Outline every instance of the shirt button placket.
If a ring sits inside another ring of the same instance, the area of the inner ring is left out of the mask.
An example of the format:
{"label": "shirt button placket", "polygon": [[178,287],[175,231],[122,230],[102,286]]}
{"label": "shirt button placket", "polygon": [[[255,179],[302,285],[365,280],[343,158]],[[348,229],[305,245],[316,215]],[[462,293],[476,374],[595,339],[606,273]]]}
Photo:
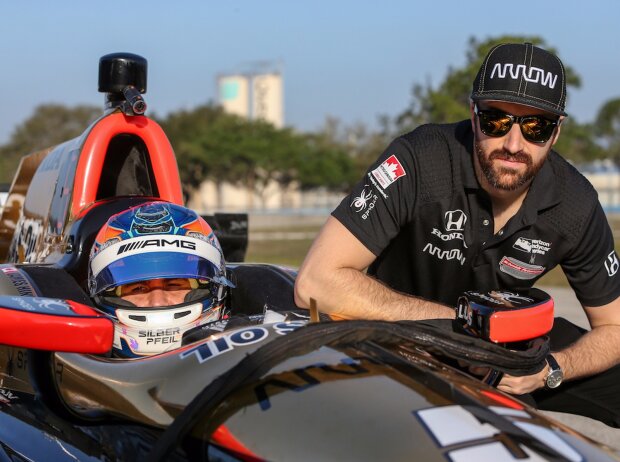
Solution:
{"label": "shirt button placket", "polygon": [[487,243],[492,234],[490,227],[492,223],[492,221],[488,218],[483,218],[481,222],[482,226],[480,228],[480,235],[483,248]]}

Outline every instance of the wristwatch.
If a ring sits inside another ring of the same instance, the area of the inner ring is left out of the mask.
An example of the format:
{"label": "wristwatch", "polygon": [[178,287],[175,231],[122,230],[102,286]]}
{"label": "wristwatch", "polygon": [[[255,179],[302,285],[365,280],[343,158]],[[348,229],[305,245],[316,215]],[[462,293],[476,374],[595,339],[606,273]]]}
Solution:
{"label": "wristwatch", "polygon": [[551,354],[547,355],[546,360],[549,366],[549,371],[545,379],[545,388],[550,389],[554,389],[560,386],[562,382],[563,378],[563,372],[561,368],[555,358]]}

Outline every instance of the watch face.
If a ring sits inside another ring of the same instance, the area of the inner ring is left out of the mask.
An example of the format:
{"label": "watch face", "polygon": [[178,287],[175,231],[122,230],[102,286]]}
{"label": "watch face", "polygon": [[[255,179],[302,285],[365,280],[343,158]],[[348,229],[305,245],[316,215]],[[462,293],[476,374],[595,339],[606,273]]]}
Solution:
{"label": "watch face", "polygon": [[563,374],[561,370],[552,370],[549,374],[546,379],[546,386],[551,389],[556,388],[561,384],[563,378]]}

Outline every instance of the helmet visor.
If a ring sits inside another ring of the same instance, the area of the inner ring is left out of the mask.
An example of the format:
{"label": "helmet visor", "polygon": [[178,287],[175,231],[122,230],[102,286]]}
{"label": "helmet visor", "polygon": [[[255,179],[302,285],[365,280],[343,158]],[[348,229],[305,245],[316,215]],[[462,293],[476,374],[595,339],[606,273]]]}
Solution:
{"label": "helmet visor", "polygon": [[219,250],[209,242],[199,239],[186,236],[155,237],[151,236],[143,236],[117,242],[102,249],[92,258],[91,263],[92,274],[89,287],[91,296],[96,295],[109,288],[138,281],[160,278],[188,278],[213,280],[217,276],[223,275],[223,261]]}
{"label": "helmet visor", "polygon": [[220,268],[208,260],[195,255],[166,252],[155,252],[142,255],[132,255],[116,261],[106,267],[94,278],[91,293],[98,294],[108,289],[121,285],[142,281],[161,278],[187,278],[212,280],[220,275]]}

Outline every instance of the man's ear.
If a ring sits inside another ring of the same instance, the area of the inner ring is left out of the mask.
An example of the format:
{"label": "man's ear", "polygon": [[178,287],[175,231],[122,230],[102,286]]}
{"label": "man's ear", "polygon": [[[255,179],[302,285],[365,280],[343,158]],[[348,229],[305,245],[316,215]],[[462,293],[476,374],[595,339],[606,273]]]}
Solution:
{"label": "man's ear", "polygon": [[475,118],[476,116],[474,110],[475,103],[474,102],[470,100],[470,118],[472,129],[472,130],[475,134],[476,130]]}

